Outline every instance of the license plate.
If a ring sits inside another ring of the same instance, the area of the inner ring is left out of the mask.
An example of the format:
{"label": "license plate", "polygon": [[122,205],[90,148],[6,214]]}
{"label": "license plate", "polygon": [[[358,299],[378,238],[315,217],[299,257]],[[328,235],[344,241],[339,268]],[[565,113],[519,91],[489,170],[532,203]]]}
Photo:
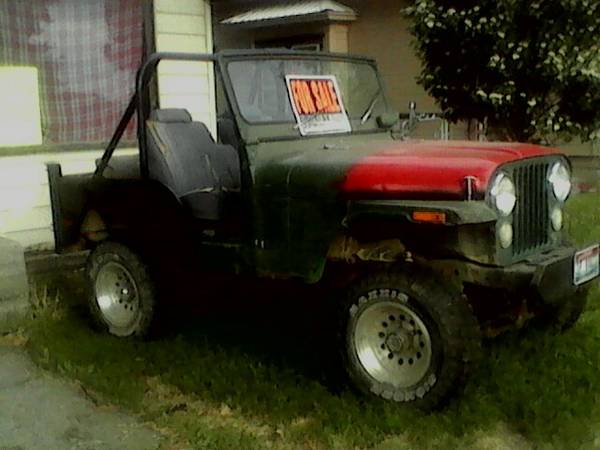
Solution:
{"label": "license plate", "polygon": [[591,280],[600,274],[600,245],[594,245],[576,253],[574,257],[574,284],[579,285]]}

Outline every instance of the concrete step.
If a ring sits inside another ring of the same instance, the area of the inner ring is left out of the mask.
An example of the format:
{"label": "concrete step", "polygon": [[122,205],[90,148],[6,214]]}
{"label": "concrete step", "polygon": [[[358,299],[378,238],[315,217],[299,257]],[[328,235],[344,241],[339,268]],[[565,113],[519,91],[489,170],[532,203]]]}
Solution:
{"label": "concrete step", "polygon": [[18,324],[18,319],[25,316],[29,308],[29,285],[25,262],[24,253],[22,246],[15,242],[0,236],[0,330],[5,331]]}

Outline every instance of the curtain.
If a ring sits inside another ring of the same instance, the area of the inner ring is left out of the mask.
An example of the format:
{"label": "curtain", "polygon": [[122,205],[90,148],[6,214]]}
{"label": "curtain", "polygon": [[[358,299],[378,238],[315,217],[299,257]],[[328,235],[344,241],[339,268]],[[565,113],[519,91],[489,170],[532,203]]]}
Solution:
{"label": "curtain", "polygon": [[[109,140],[134,90],[135,74],[143,56],[143,25],[142,0],[0,0],[0,66],[34,66],[38,69],[43,140],[44,144],[104,143]],[[135,138],[135,125],[131,122],[123,139],[132,142]],[[2,109],[11,105],[0,105]]]}

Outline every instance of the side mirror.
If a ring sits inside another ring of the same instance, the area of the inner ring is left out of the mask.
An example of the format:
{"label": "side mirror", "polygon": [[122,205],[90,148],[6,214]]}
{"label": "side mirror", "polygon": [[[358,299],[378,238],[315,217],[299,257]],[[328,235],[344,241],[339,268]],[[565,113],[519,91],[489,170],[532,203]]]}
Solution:
{"label": "side mirror", "polygon": [[376,118],[378,126],[382,128],[392,128],[398,122],[399,118],[398,113],[395,113],[387,112],[380,115]]}
{"label": "side mirror", "polygon": [[407,138],[411,132],[416,126],[419,120],[418,115],[416,111],[416,102],[411,100],[408,104],[408,117],[404,114],[399,114],[403,119],[400,123],[399,138],[403,139]]}
{"label": "side mirror", "polygon": [[414,101],[410,101],[408,105],[409,113],[409,119],[412,123],[413,122],[417,120],[416,106],[416,102]]}

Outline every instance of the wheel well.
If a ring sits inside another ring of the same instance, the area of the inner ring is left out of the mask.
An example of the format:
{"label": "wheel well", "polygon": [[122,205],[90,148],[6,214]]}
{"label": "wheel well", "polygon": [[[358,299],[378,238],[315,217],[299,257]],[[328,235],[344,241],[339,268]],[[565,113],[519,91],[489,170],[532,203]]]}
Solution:
{"label": "wheel well", "polygon": [[189,219],[182,207],[167,189],[155,183],[137,184],[126,185],[113,185],[112,189],[92,194],[84,212],[79,231],[80,236],[85,240],[86,247],[92,247],[108,239],[126,244],[135,248],[142,248],[156,242],[164,243],[173,241],[181,242],[189,225]]}

